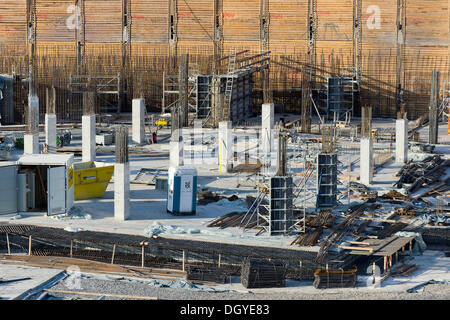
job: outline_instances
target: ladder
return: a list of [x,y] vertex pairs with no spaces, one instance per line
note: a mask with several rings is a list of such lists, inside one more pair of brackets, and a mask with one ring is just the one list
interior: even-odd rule
[[236,50],[231,49],[228,61],[227,77],[224,98],[223,115],[222,120],[228,121],[230,116],[231,106],[232,93],[236,63]]
[[[241,227],[245,229],[249,223],[259,207],[266,196],[266,191],[265,193],[264,187],[259,194],[246,213],[241,221]],[[250,216],[246,224],[244,226],[243,224],[246,218],[250,213]]]

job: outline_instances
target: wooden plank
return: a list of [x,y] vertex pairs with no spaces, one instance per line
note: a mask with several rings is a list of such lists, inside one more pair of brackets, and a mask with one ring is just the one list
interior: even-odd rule
[[373,253],[374,249],[372,248],[359,247],[347,246],[338,246],[338,248],[349,250],[358,250],[367,251],[371,253]]
[[43,291],[51,293],[70,294],[80,295],[95,296],[101,296],[117,298],[133,299],[146,300],[157,300],[157,298],[155,297],[139,296],[127,295],[111,294],[99,293],[80,291],[61,290],[51,289],[43,289]]

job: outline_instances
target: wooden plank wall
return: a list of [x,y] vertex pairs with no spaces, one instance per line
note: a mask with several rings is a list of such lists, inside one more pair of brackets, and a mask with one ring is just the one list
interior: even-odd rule
[[[429,98],[431,71],[435,69],[440,71],[443,82],[448,79],[449,59],[449,9],[448,0],[406,0],[406,31],[404,65],[404,97],[409,115],[416,116],[426,112]],[[362,56],[361,61],[363,76],[362,93],[363,105],[373,105],[375,114],[395,115],[397,0],[362,0]],[[157,76],[167,64],[169,29],[169,0],[130,0],[131,6],[132,69],[145,70],[140,64],[150,65]],[[116,72],[121,64],[122,10],[122,0],[85,0],[86,54],[85,60],[94,70]],[[353,0],[317,0],[318,16],[317,65],[334,74],[339,74],[343,68],[352,64]],[[213,2],[209,0],[176,0],[176,13],[177,55],[190,52],[193,64],[197,64],[203,72],[210,72],[212,63],[210,58],[214,50],[215,19]],[[269,46],[273,59],[286,63],[282,56],[301,62],[306,62],[307,36],[307,0],[269,0]],[[52,57],[67,57],[68,61],[75,61],[75,30],[67,25],[75,12],[69,8],[75,4],[75,0],[36,0],[37,10],[37,55]],[[261,41],[261,10],[262,0],[222,0],[223,10],[222,28],[223,32],[223,53],[228,54],[231,49],[250,50],[250,54],[259,53]],[[6,71],[14,61],[21,61],[26,48],[26,0],[0,0],[0,53],[4,56],[17,57],[0,63],[1,72]],[[301,86],[299,72],[272,64],[270,75],[272,89],[281,91]],[[157,101],[158,89],[152,89],[156,95],[150,99]],[[95,67],[97,63],[114,65]],[[41,59],[42,63],[51,63],[46,59]]]

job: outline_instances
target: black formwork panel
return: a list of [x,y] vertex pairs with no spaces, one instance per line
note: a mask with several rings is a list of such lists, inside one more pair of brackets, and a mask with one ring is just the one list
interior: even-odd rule
[[287,234],[292,226],[293,224],[293,202],[292,177],[281,176],[283,177],[272,177],[270,180],[270,235],[283,234]]
[[212,79],[212,75],[198,75],[197,78],[197,118],[202,119],[207,118],[210,112],[211,108],[211,102],[210,87]]
[[318,208],[324,208],[336,206],[337,200],[337,154],[335,153],[327,154],[329,153],[320,153],[317,157],[317,202],[316,204]]

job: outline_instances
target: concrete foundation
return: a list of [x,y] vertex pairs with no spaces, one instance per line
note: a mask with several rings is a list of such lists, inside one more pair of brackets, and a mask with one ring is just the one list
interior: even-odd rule
[[367,185],[372,184],[373,172],[373,143],[372,139],[367,137],[362,137],[360,145],[360,183]]
[[24,154],[39,154],[39,134],[25,134],[24,137]]
[[219,122],[219,144],[218,148],[219,152],[218,156],[219,160],[219,173],[228,173],[231,169],[231,164],[230,160],[232,156],[233,149],[232,132],[232,121]]
[[92,161],[96,161],[96,123],[95,114],[91,115],[83,115],[82,118],[82,162]]
[[114,219],[122,221],[127,220],[130,216],[130,177],[129,162],[124,163],[115,163],[114,166]]
[[47,145],[47,152],[50,153],[56,153],[57,147],[57,119],[55,114],[45,114],[45,142]]
[[261,155],[263,158],[270,155],[271,151],[272,151],[273,141],[274,117],[274,104],[262,104],[262,130],[261,134],[262,136]]
[[396,150],[395,159],[396,163],[406,163],[408,160],[408,120],[406,119],[399,119],[401,120],[396,120]]
[[137,144],[141,144],[145,142],[145,102],[143,98],[138,99],[133,99],[132,104],[132,141]]
[[171,141],[170,144],[170,167],[174,167],[183,166],[184,164],[184,155],[183,157],[184,149],[184,145],[183,141],[178,141],[180,142],[175,141]]

